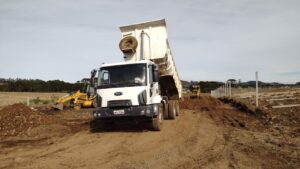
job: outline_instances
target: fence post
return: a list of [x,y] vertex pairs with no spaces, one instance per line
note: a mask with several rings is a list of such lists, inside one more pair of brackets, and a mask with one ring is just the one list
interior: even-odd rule
[[227,82],[225,80],[225,97],[227,97]]
[[258,86],[258,71],[256,71],[255,75],[256,73],[256,108],[260,107],[259,106],[258,100],[259,100]]
[[30,104],[30,99],[31,98],[27,97],[27,106],[31,105]]
[[231,88],[231,81],[229,81],[229,97],[231,98],[232,97]]

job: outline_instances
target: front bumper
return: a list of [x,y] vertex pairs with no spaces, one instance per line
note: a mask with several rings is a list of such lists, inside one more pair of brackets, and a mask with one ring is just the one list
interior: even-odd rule
[[146,117],[151,118],[157,116],[159,111],[159,105],[155,104],[151,104],[153,105],[139,106],[134,106],[123,108],[114,108],[102,107],[96,108],[93,110],[93,114],[94,118],[103,119],[108,118],[127,117]]

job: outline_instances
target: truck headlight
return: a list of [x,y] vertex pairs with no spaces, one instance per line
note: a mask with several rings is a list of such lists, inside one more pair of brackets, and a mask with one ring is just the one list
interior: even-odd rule
[[156,112],[154,113],[158,112],[158,106],[156,104],[153,108],[153,112]]

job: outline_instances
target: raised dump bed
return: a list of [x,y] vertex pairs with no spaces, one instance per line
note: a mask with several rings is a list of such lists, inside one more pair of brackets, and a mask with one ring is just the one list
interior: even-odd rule
[[[166,95],[171,99],[177,99],[181,98],[182,86],[176,67],[174,59],[172,55],[171,49],[169,45],[165,19],[159,20],[122,26],[120,28],[123,40],[127,37],[136,43],[137,43],[135,49],[128,49],[130,50],[134,50],[134,52],[124,52],[124,61],[129,62],[144,60],[150,60],[159,65],[160,75],[160,84],[163,89],[162,91],[168,91],[168,93],[163,93],[161,94]],[[126,42],[122,47],[122,40],[120,44],[121,51],[123,47],[128,50],[126,47]]]

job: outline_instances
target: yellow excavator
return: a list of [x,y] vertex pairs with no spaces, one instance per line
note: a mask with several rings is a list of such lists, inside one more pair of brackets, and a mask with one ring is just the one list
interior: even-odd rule
[[84,88],[75,92],[72,92],[58,99],[54,105],[52,107],[57,110],[62,110],[67,107],[78,109],[82,108],[83,107],[97,107],[96,96],[96,92],[95,85],[92,86],[91,83],[94,83],[94,77],[96,73],[96,71],[92,71],[92,78],[90,79],[83,79],[82,81],[84,84]]
[[200,92],[201,94],[200,85],[192,85],[190,89],[191,90],[190,97],[192,99],[196,98],[200,98]]

